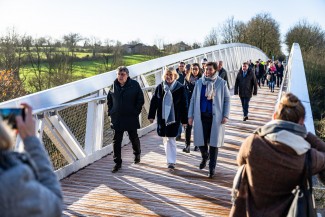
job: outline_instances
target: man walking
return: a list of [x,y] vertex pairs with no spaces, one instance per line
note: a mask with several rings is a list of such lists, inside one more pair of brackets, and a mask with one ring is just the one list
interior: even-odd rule
[[276,65],[277,73],[277,87],[281,87],[280,86],[282,82],[284,70],[284,68],[281,62],[282,61],[278,61],[278,64]]
[[227,71],[223,68],[223,61],[219,61],[218,66],[218,76],[227,82],[227,86],[229,90],[230,89],[228,81]]
[[114,82],[112,89],[109,92],[107,96],[108,114],[111,118],[111,126],[115,132],[113,140],[113,145],[114,159],[115,165],[112,170],[113,173],[117,172],[122,166],[121,149],[121,145],[123,137],[124,131],[127,131],[130,140],[132,144],[133,154],[135,155],[134,162],[136,164],[140,162],[140,153],[141,155],[140,141],[136,130],[140,128],[139,118],[144,102],[144,98],[142,90],[138,82],[134,80],[129,77],[129,71],[126,67],[122,66],[117,69],[117,78]]
[[234,95],[238,95],[238,92],[241,100],[243,111],[243,116],[244,114],[243,121],[249,120],[248,119],[248,114],[249,102],[252,96],[253,95],[257,95],[257,83],[255,73],[250,69],[249,68],[249,64],[245,61],[242,65],[242,67],[237,75],[236,81],[235,82],[235,86]]
[[255,70],[255,74],[257,81],[259,87],[261,88],[261,85],[260,85],[262,77],[263,77],[265,73],[264,66],[262,64],[261,65],[259,61],[256,61]]

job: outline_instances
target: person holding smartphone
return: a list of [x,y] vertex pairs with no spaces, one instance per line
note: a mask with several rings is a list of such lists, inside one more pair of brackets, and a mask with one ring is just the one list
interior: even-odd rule
[[35,124],[32,114],[32,108],[27,104],[22,104],[25,110],[25,120],[20,116],[16,116],[16,124],[18,132],[24,144],[25,152],[21,153],[13,151],[13,144],[3,121],[0,118],[0,190],[1,194],[0,199],[0,204],[1,216],[8,216],[12,217],[19,216],[61,216],[62,208],[62,196],[60,184],[53,170],[49,157],[40,140],[36,137]]

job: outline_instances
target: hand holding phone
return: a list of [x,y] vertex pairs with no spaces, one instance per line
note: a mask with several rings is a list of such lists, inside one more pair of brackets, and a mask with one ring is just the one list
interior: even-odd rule
[[0,108],[0,115],[5,122],[13,129],[17,129],[16,118],[17,116],[21,116],[24,121],[25,117],[25,112],[24,108]]
[[20,136],[23,140],[28,137],[31,136],[35,136],[36,134],[35,125],[35,121],[32,114],[32,107],[25,103],[20,104],[24,107],[25,113],[25,119],[24,121],[22,116],[16,116],[16,120],[18,132]]

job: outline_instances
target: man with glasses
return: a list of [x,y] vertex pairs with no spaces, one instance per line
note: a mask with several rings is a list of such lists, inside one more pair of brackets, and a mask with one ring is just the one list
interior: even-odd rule
[[113,145],[114,159],[115,165],[112,170],[113,173],[117,172],[122,166],[121,149],[121,145],[123,138],[124,131],[127,131],[130,140],[132,144],[133,154],[135,155],[134,162],[136,164],[140,162],[140,153],[141,155],[140,141],[136,130],[140,128],[139,118],[144,102],[144,98],[142,90],[138,82],[134,80],[129,77],[129,71],[126,67],[122,66],[117,69],[117,78],[114,82],[112,89],[110,90],[107,96],[108,114],[111,118],[111,126],[115,132],[113,140]]

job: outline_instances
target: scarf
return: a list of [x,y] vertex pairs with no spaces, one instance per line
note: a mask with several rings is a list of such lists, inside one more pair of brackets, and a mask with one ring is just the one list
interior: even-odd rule
[[272,142],[278,142],[286,145],[293,149],[298,155],[301,155],[305,153],[309,150],[311,146],[310,145],[305,139],[307,135],[307,132],[305,127],[299,124],[294,123],[292,122],[280,120],[273,120],[268,123],[262,127],[256,130],[254,133],[259,135]]
[[206,77],[204,74],[202,77],[202,81],[203,85],[206,85],[206,91],[205,96],[206,96],[208,100],[210,100],[214,98],[215,94],[214,88],[216,79],[217,79],[218,75],[217,74],[219,73],[215,73],[210,79],[210,77]]
[[190,79],[189,77],[189,82],[194,85],[195,83],[199,78],[199,76],[194,77],[191,73]]
[[163,88],[165,92],[165,94],[163,98],[162,109],[162,119],[166,120],[165,121],[166,126],[175,123],[175,114],[173,100],[172,92],[176,86],[177,82],[176,80],[169,86],[165,80],[163,83]]

